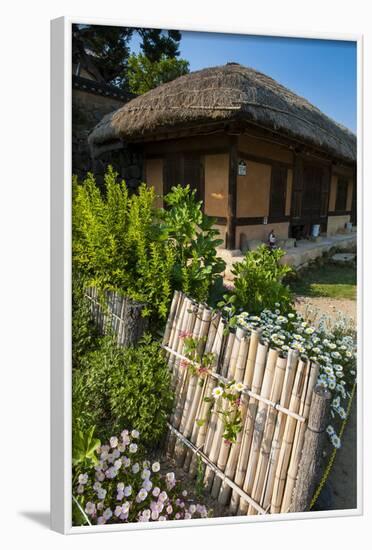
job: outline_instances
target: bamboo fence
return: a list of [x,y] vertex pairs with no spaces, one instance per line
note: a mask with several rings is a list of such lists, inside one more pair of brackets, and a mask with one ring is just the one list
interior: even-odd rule
[[127,346],[135,343],[141,338],[145,331],[147,326],[147,321],[142,315],[144,305],[120,294],[116,292],[110,291],[99,292],[94,286],[86,289],[85,296],[88,300],[90,304],[90,310],[92,318],[98,329],[101,334],[114,334],[118,345],[121,346]]
[[[313,438],[312,426],[316,426],[320,432],[324,431],[329,398],[316,387],[318,366],[291,349],[286,356],[263,341],[259,330],[249,331],[238,328],[234,331],[228,330],[220,312],[213,311],[204,304],[198,304],[181,292],[175,292],[162,342],[172,374],[172,386],[175,393],[174,409],[170,419],[166,450],[192,478],[197,475],[198,457],[203,465],[203,479],[205,490],[221,503],[227,506],[230,513],[240,515],[273,514],[305,510],[318,472],[316,462],[321,451],[322,437]],[[243,383],[239,404],[241,428],[233,442],[224,442],[225,420],[223,414],[229,412],[229,401],[223,398],[212,399],[214,387],[232,382]],[[213,355],[209,367],[200,373],[195,370],[195,363],[185,356],[184,335],[187,331],[198,343],[198,352],[202,358],[206,353]],[[298,469],[305,463],[310,475]],[[309,449],[308,456],[304,456],[304,448]]]

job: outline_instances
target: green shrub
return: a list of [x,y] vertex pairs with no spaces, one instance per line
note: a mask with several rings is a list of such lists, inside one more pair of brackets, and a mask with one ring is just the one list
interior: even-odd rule
[[191,191],[189,186],[184,187],[178,186],[173,188],[164,198],[165,203],[170,207],[161,214],[165,225],[163,229],[166,231],[168,239],[174,248],[175,260],[173,271],[173,288],[181,289],[199,301],[207,301],[215,286],[220,284],[222,280],[221,272],[225,270],[225,262],[217,256],[217,247],[224,242],[218,238],[219,232],[213,226],[215,220],[202,213],[202,202],[195,199],[196,190]]
[[196,201],[195,192],[191,192],[189,187],[174,187],[164,200],[170,208],[166,210],[155,208],[155,190],[143,184],[139,187],[138,193],[130,195],[124,181],[119,182],[116,174],[110,166],[105,176],[104,192],[100,191],[92,174],[88,174],[81,184],[74,177],[73,184],[73,265],[76,271],[82,274],[88,283],[102,290],[114,290],[146,304],[144,314],[156,319],[165,320],[173,291],[179,289],[189,293],[199,300],[206,300],[215,284],[219,282],[225,263],[216,256],[216,246],[223,241],[216,239],[217,231],[212,228],[214,220],[202,214],[201,203]]
[[82,279],[77,273],[73,273],[72,280],[72,364],[73,368],[79,368],[82,359],[86,353],[94,350],[97,345],[98,332],[91,318],[90,311],[90,307],[88,301],[84,295],[84,283]]
[[110,166],[105,176],[105,194],[101,193],[92,174],[88,174],[81,186],[75,178],[73,185],[73,264],[84,276],[89,284],[101,290],[117,290],[136,300],[149,304],[145,314],[155,313],[165,319],[172,292],[170,281],[173,264],[172,250],[155,225],[155,190],[142,185],[136,195],[129,196],[125,182],[117,182],[117,175]]
[[230,296],[225,296],[225,303],[220,305],[230,306],[235,310],[242,310],[247,311],[252,314],[259,314],[266,309],[276,310],[278,303],[282,312],[287,312],[293,310],[293,296],[290,290],[283,282],[284,278],[292,271],[292,268],[286,265],[282,265],[279,261],[285,253],[283,250],[279,249],[270,250],[267,246],[263,245],[256,250],[247,252],[243,261],[235,263],[234,267],[232,271],[235,277],[234,284],[234,288]]
[[173,398],[170,386],[170,373],[162,351],[158,343],[151,341],[147,335],[136,348],[118,348],[110,337],[102,338],[102,344],[99,349],[86,355],[79,370],[74,370],[73,381],[73,413],[74,421],[83,432],[96,424],[98,436],[104,438],[124,425],[140,431],[143,441],[149,446],[157,444],[165,432],[167,419],[171,409]]

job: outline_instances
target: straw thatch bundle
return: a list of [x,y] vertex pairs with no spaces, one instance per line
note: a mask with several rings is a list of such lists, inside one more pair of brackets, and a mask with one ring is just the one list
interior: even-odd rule
[[227,123],[239,124],[243,131],[246,124],[258,126],[325,151],[336,157],[350,162],[356,160],[356,138],[354,134],[327,116],[305,99],[300,97],[271,78],[253,69],[234,63],[229,63],[223,66],[208,68],[188,74],[156,88],[130,101],[117,111],[104,117],[91,133],[89,140],[93,153],[98,152],[101,145],[120,140],[131,141],[150,141],[161,133],[166,133],[171,137],[172,132],[196,129],[196,133],[203,133],[203,127],[216,127],[216,131],[222,130]]

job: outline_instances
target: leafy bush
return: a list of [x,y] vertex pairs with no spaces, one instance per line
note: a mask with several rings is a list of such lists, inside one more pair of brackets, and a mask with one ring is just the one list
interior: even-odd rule
[[175,289],[193,293],[196,299],[205,300],[224,268],[224,262],[216,257],[215,247],[222,242],[216,239],[217,231],[212,229],[213,221],[202,213],[201,204],[196,201],[194,192],[190,192],[190,188],[175,187],[164,199],[170,208],[166,211],[155,207],[155,189],[142,184],[137,193],[130,196],[124,181],[118,182],[116,173],[109,167],[104,179],[104,192],[100,191],[93,175],[89,174],[81,184],[74,177],[73,186],[73,264],[76,270],[83,275],[89,285],[102,289],[116,290],[147,305],[144,314],[165,320],[172,294]]
[[87,431],[92,425],[96,425],[98,435],[102,438],[123,425],[141,431],[144,444],[151,446],[159,442],[166,429],[166,423],[172,404],[173,398],[170,386],[170,373],[159,344],[151,341],[149,337],[145,337],[136,348],[119,348],[110,337],[104,337],[100,349],[87,354],[82,361],[82,367],[73,373],[73,417],[83,432]]
[[82,279],[77,273],[73,273],[72,280],[72,364],[73,368],[79,368],[82,358],[87,353],[94,350],[97,345],[98,332],[91,318],[89,304],[84,294],[84,283]]
[[[120,437],[111,436],[109,444],[103,445],[96,449],[96,464],[81,471],[75,471],[73,478],[73,495],[91,524],[96,524],[159,521],[178,519],[190,519],[194,517],[207,517],[208,513],[205,506],[193,503],[177,481],[173,472],[161,473],[161,464],[157,461],[152,463],[145,458],[141,444],[139,440],[140,433],[135,430],[123,430]],[[88,524],[81,511],[75,505],[73,519],[74,525]]]
[[215,285],[222,281],[221,273],[225,268],[225,262],[217,256],[217,247],[224,242],[218,238],[219,233],[213,226],[215,220],[205,215],[202,211],[202,202],[195,199],[196,190],[191,191],[189,186],[184,187],[178,186],[173,188],[164,198],[165,203],[170,207],[162,212],[163,228],[174,250],[175,256],[175,262],[173,270],[173,287],[188,293],[195,299],[199,301],[207,300]]
[[87,283],[100,289],[118,290],[132,298],[149,304],[148,314],[156,311],[160,317],[165,318],[172,291],[170,281],[173,264],[173,253],[166,240],[160,233],[156,225],[154,204],[155,194],[153,189],[142,185],[136,195],[129,196],[125,182],[117,182],[117,175],[110,166],[105,176],[105,194],[101,193],[92,174],[88,174],[81,186],[74,178],[73,209],[73,264],[79,272],[83,273]]
[[280,264],[279,261],[285,253],[283,250],[279,249],[270,250],[267,246],[262,245],[255,251],[249,251],[242,262],[235,263],[232,272],[235,275],[234,286],[230,295],[225,296],[225,303],[219,304],[222,306],[230,306],[235,310],[245,310],[252,314],[259,314],[265,309],[275,309],[276,304],[280,304],[281,312],[292,311],[293,296],[289,288],[284,284],[283,280],[293,270],[289,266]]

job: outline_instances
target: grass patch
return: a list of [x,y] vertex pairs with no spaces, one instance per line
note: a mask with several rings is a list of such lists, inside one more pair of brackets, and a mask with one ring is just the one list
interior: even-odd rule
[[331,298],[356,300],[356,268],[352,266],[342,266],[331,264],[324,264],[324,265],[312,267],[305,270],[300,274],[296,280],[289,284],[293,292],[298,295],[312,297],[326,297]]

